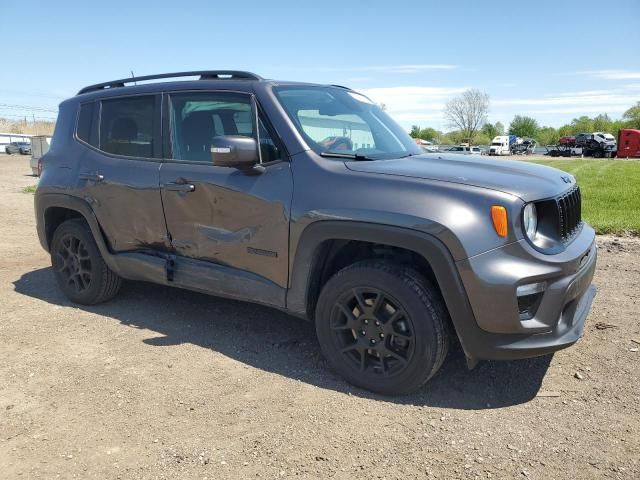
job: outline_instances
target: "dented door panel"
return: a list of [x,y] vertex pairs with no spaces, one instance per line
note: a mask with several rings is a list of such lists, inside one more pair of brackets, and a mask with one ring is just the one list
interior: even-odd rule
[[119,252],[145,249],[166,250],[168,246],[166,239],[166,229],[159,191],[159,162],[151,160],[126,158],[105,155],[97,150],[86,148],[79,166],[79,173],[76,187],[82,198],[90,204],[113,250]]
[[[286,287],[288,278],[288,250],[290,205],[292,194],[292,180],[289,162],[281,162],[268,166],[263,174],[252,176],[232,168],[190,162],[166,162],[160,168],[160,180],[165,216],[172,246],[177,255],[221,264],[260,275],[282,287]],[[193,191],[175,191],[166,187],[172,183],[193,185]]]

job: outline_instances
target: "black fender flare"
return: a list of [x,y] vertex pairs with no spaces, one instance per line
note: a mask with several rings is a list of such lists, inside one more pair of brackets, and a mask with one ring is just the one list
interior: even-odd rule
[[46,223],[46,211],[52,207],[63,208],[74,211],[81,215],[85,220],[90,228],[100,252],[109,266],[109,260],[112,255],[108,247],[96,216],[88,202],[83,199],[71,195],[55,193],[47,193],[35,196],[35,209],[38,215],[37,222],[38,234],[41,245],[48,252],[50,248]]
[[166,259],[158,256],[146,255],[134,252],[128,252],[115,254],[111,251],[95,214],[89,203],[81,198],[70,195],[57,193],[43,193],[35,196],[35,207],[37,218],[37,226],[39,239],[43,248],[48,252],[50,248],[46,226],[46,212],[49,208],[56,207],[63,208],[74,211],[81,215],[88,224],[98,248],[104,260],[108,267],[122,277],[126,279],[148,281],[168,285],[166,278]]
[[308,318],[307,308],[309,291],[313,280],[314,268],[318,261],[318,255],[322,255],[321,246],[326,240],[352,240],[372,242],[411,250],[424,258],[432,268],[459,339],[465,351],[465,338],[478,329],[472,309],[452,255],[444,243],[433,235],[412,229],[364,222],[327,220],[316,222],[306,227],[300,237],[291,269],[290,283],[286,301],[287,310],[296,315]]

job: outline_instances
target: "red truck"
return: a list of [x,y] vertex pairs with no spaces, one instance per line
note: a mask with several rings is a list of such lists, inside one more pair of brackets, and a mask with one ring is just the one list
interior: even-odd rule
[[640,130],[634,129],[621,129],[618,138],[618,143],[617,158],[640,158]]

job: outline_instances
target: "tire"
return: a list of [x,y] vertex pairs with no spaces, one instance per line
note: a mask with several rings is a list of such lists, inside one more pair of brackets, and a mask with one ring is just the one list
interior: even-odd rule
[[407,394],[421,387],[435,374],[442,364],[447,354],[451,337],[449,316],[438,291],[424,278],[412,269],[381,260],[366,260],[347,267],[335,274],[324,286],[317,303],[315,324],[317,336],[323,353],[334,370],[352,384],[374,392],[389,395]]
[[7,155],[11,155],[11,153],[9,149],[7,148],[6,147],[5,152]]
[[72,302],[87,305],[102,303],[112,298],[117,294],[122,282],[121,278],[107,266],[99,251],[89,227],[83,219],[70,219],[59,225],[54,234],[51,245],[51,260],[58,285],[64,293]]

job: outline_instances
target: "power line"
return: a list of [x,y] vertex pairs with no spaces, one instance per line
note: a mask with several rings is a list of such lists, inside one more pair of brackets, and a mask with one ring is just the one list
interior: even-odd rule
[[[8,117],[23,119],[27,118],[27,117],[31,115],[23,114],[25,115],[8,114],[0,113],[0,119]],[[55,121],[57,117],[34,117],[39,120]]]
[[8,104],[0,103],[0,108],[5,109],[21,110],[32,111],[46,112],[57,113],[57,109],[52,109],[43,107],[39,107],[24,105],[12,104]]

